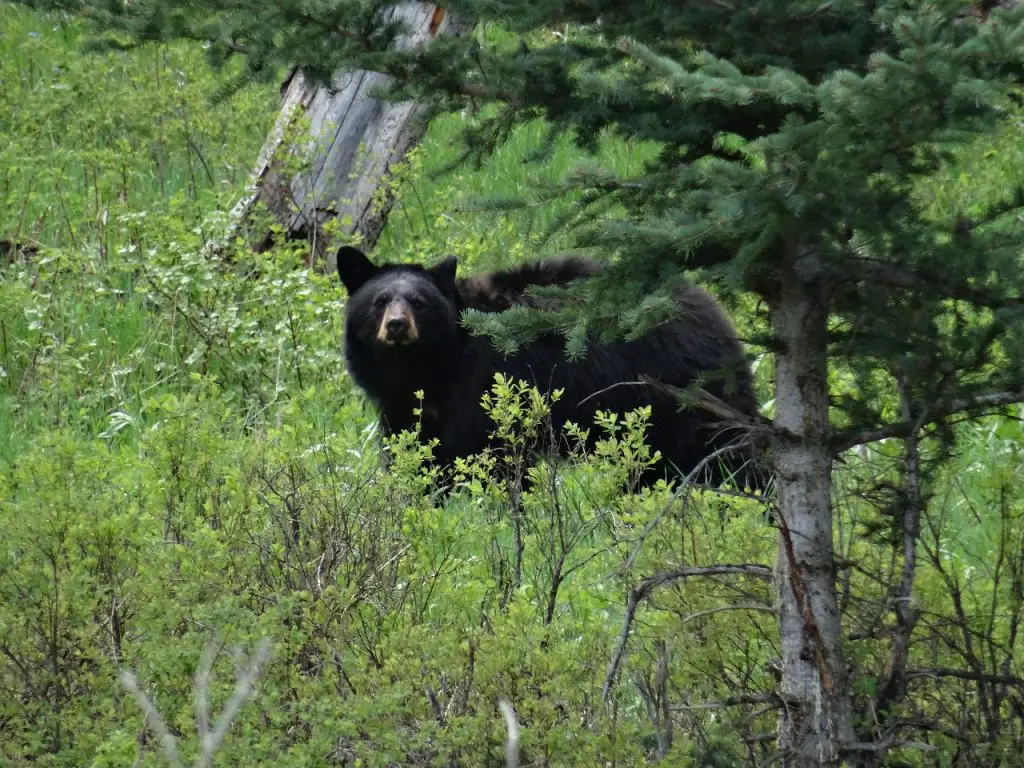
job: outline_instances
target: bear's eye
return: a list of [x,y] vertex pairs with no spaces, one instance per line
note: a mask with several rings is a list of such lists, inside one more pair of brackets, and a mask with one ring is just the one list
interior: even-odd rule
[[410,296],[407,300],[411,307],[418,309],[423,307],[424,303],[423,299],[418,296]]
[[383,309],[387,304],[389,300],[388,296],[382,294],[375,297],[374,305],[376,309]]

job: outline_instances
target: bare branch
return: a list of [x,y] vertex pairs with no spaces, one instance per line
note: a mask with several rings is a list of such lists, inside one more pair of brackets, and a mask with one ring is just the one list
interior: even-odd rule
[[924,275],[883,262],[864,258],[846,260],[832,271],[832,277],[836,282],[845,283],[851,280],[861,280],[930,295],[967,301],[978,306],[993,307],[1024,305],[1024,299],[1016,297],[982,291],[959,284],[946,283],[934,274]]
[[124,686],[136,699],[160,739],[166,759],[173,766],[180,768],[182,765],[175,737],[170,731],[156,707],[140,686],[134,673],[123,668],[120,672],[120,678]]
[[236,42],[232,40],[216,40],[213,45],[220,45],[233,53],[244,55],[251,55],[253,51],[250,47]]
[[223,740],[230,726],[246,701],[252,694],[263,665],[270,658],[271,646],[270,640],[265,637],[260,640],[256,651],[246,668],[239,676],[233,693],[216,722],[203,740],[200,758],[197,764],[201,768],[212,764],[213,757]]
[[209,706],[208,698],[210,679],[219,643],[210,640],[205,646],[195,678],[195,690],[197,717],[197,733],[201,745],[205,743],[210,731]]
[[[721,399],[701,388],[697,392],[699,399],[696,406],[730,423],[751,428],[771,428],[771,420],[761,417],[753,418],[733,407]],[[667,384],[649,376],[643,375],[639,380],[618,382],[591,394],[579,401],[579,405],[619,387],[640,387],[645,386],[680,400],[685,393],[683,388]]]
[[700,473],[710,466],[711,462],[736,450],[735,440],[717,449],[700,461],[679,484],[669,500],[653,519],[649,522],[640,535],[636,545],[620,569],[623,571],[632,566],[644,543],[648,537],[672,508],[676,501],[682,499],[685,505],[689,500],[693,490],[697,487],[696,479]]
[[505,719],[508,733],[506,744],[506,762],[507,768],[518,768],[518,749],[519,733],[518,726],[513,708],[505,699],[499,700],[499,707]]
[[[896,626],[892,634],[892,642],[885,670],[878,682],[872,706],[873,713],[885,717],[893,704],[904,699],[906,692],[906,667],[909,657],[910,640],[921,613],[912,604],[913,585],[916,572],[917,552],[922,510],[920,460],[918,440],[922,419],[914,414],[914,409],[905,382],[901,381],[899,385],[903,419],[913,425],[905,442],[906,501],[903,513],[903,570],[895,601]],[[874,718],[866,717],[866,723]]]
[[984,407],[999,407],[1024,402],[1024,391],[1007,391],[1001,392],[988,393],[967,398],[953,400],[948,415],[961,411]]
[[447,726],[445,715],[442,707],[432,687],[429,684],[425,686],[425,691],[432,713],[437,724],[443,728]]
[[962,670],[946,668],[917,668],[906,671],[906,677],[929,677],[940,678],[949,677],[971,681],[1019,687],[1024,687],[1024,679],[1015,676],[980,673],[968,670]]
[[646,598],[653,589],[668,582],[691,577],[708,577],[724,575],[746,575],[761,579],[768,582],[772,581],[772,569],[764,564],[726,564],[721,565],[685,567],[646,578],[632,591],[640,599]]
[[757,704],[765,704],[780,708],[786,705],[785,700],[777,693],[765,693],[763,694],[748,694],[731,696],[720,700],[707,701],[694,704],[683,704],[672,707],[673,711],[681,711],[703,709],[714,709]]
[[642,580],[629,594],[623,627],[607,671],[602,691],[602,701],[606,702],[612,685],[617,677],[625,652],[631,626],[640,602],[644,599],[657,587],[669,582],[690,577],[708,577],[733,574],[750,576],[771,582],[773,573],[768,566],[757,564],[737,564],[696,567],[686,567],[658,574]]
[[[771,421],[762,417],[753,418],[732,407],[727,403],[700,387],[697,391],[699,398],[698,407],[730,423],[751,428],[762,427],[770,427]],[[646,375],[641,377],[641,382],[654,389],[677,399],[681,399],[685,392],[683,388],[666,384],[652,377]]]
[[588,395],[578,402],[577,405],[581,406],[590,400],[606,393],[614,389],[622,387],[630,387],[635,386],[640,387],[650,385],[645,381],[621,381],[604,388],[596,391]]
[[669,663],[667,646],[663,638],[658,638],[655,643],[657,648],[656,664],[653,679],[639,672],[634,672],[633,677],[638,690],[647,707],[649,719],[656,735],[657,744],[656,760],[663,760],[671,748],[673,739],[673,720],[670,713],[669,698],[667,687],[669,676]]
[[895,748],[901,748],[916,749],[922,751],[935,751],[937,748],[933,745],[922,742],[912,741],[898,741],[891,739],[887,739],[879,742],[853,742],[844,744],[842,748],[845,753],[883,753]]
[[680,622],[680,626],[703,617],[729,611],[749,611],[770,613],[774,614],[776,610],[773,606],[762,603],[743,603],[741,604],[735,604],[719,606],[690,614],[684,617]]
[[[972,411],[1003,407],[1024,402],[1024,391],[1000,391],[952,400],[948,405],[939,410],[923,413],[918,421],[919,425],[943,419],[964,411]],[[831,447],[834,454],[839,454],[853,447],[892,438],[906,438],[915,428],[915,424],[904,421],[870,430],[836,432],[831,439]]]

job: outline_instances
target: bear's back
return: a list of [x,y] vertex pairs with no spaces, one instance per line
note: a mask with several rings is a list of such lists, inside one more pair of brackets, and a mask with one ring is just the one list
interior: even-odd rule
[[584,257],[571,256],[533,261],[507,269],[477,274],[457,280],[457,290],[463,307],[485,312],[500,312],[515,306],[541,307],[542,302],[528,292],[532,288],[567,284],[576,280],[597,274],[600,268],[597,263]]

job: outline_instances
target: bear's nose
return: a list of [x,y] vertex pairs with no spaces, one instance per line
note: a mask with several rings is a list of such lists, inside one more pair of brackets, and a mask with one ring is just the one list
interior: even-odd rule
[[400,339],[406,336],[408,328],[409,327],[404,317],[392,317],[387,320],[386,325],[387,335],[389,339]]

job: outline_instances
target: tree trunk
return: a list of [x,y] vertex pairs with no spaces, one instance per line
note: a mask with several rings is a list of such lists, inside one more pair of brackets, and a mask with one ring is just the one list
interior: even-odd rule
[[842,748],[855,740],[841,642],[841,629],[836,590],[831,507],[831,454],[828,441],[829,427],[826,330],[827,308],[820,282],[821,269],[818,251],[810,249],[792,257],[772,312],[773,327],[784,347],[776,357],[776,433],[772,445],[776,471],[778,519],[780,538],[776,573],[783,658],[781,693],[786,703],[780,715],[779,740],[784,765],[796,768],[839,765]]
[[[361,235],[363,247],[372,247],[383,228],[394,196],[384,188],[392,168],[425,133],[424,106],[416,102],[389,103],[370,97],[371,90],[388,84],[389,78],[381,73],[362,71],[337,73],[331,88],[311,86],[296,69],[282,86],[283,102],[279,116],[260,153],[247,193],[231,212],[235,226],[247,225],[256,206],[262,203],[285,229],[285,239],[307,238],[311,246],[311,263],[321,260],[328,271],[334,270],[334,252],[322,229],[329,220],[338,218],[338,235]],[[409,31],[398,40],[399,48],[410,49],[440,35],[457,34],[466,29],[438,5],[403,1],[388,10],[386,21],[402,20]],[[288,134],[303,115],[309,118],[308,147],[297,151],[310,154],[309,167],[289,177],[286,166],[297,150],[288,142]],[[261,251],[272,244],[272,233],[255,230],[247,235],[254,248]]]

